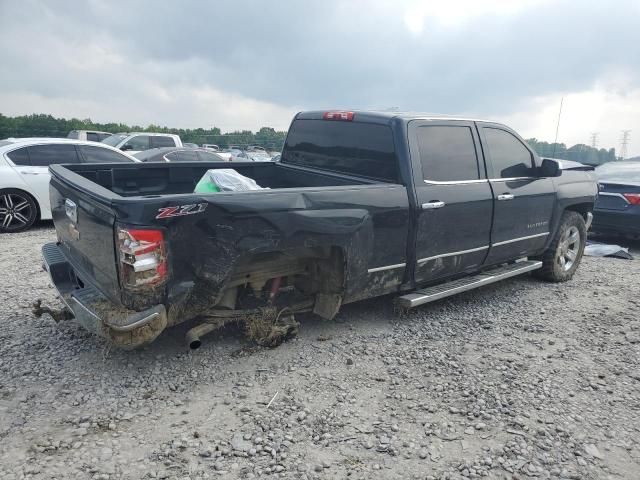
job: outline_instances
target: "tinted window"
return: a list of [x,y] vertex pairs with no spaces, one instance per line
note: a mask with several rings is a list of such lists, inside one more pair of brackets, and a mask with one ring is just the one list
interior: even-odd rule
[[131,160],[124,155],[118,153],[107,148],[82,145],[78,146],[82,154],[85,163],[100,163],[131,162]]
[[72,131],[68,134],[67,138],[74,139],[78,139],[79,137],[79,132],[77,131]]
[[98,138],[98,141],[102,142],[105,139],[110,137],[112,135],[108,133],[99,133],[97,134]]
[[488,146],[493,172],[493,177],[500,178],[528,177],[533,175],[533,169],[532,156],[529,150],[512,134],[503,130],[492,128],[483,128],[484,133]]
[[282,154],[282,162],[348,174],[395,182],[398,178],[397,162],[393,142],[392,132],[389,126],[383,125],[342,121],[312,120],[295,120],[289,132]]
[[[133,137],[126,142],[122,147],[131,147],[127,149],[137,151],[147,150],[150,148],[149,143],[149,136],[143,135],[139,135]],[[108,143],[109,139],[105,139],[104,143]]]
[[30,160],[32,166],[47,166],[54,164],[79,163],[79,161],[76,150],[74,145],[52,144],[54,145],[40,145],[28,147]]
[[640,162],[634,162],[622,161],[620,162],[614,162],[605,164],[597,167],[595,171],[598,179],[603,181],[624,182],[640,182]]
[[199,160],[195,151],[185,150],[183,151],[176,151],[171,153],[165,156],[171,161],[184,162],[191,162]]
[[172,137],[162,136],[150,136],[151,144],[151,148],[171,147],[176,146],[174,139]]
[[127,135],[123,134],[117,134],[113,135],[110,135],[102,140],[102,143],[115,147],[127,137]]
[[480,178],[478,165],[472,133],[470,127],[458,126],[425,126],[417,128],[417,138],[424,179],[436,181],[451,181],[476,180]]
[[28,150],[26,147],[11,151],[7,155],[12,162],[16,165],[26,166],[30,165]]
[[100,141],[99,136],[97,133],[89,132],[87,132],[86,135],[88,141],[93,141],[97,142]]
[[220,156],[213,153],[202,151],[197,151],[197,154],[200,160],[203,161],[213,162],[220,161],[225,161],[224,158],[220,157]]

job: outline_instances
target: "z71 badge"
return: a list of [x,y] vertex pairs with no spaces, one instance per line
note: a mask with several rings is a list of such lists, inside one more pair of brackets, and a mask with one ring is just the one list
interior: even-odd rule
[[208,204],[206,203],[200,203],[198,204],[194,204],[179,206],[164,207],[159,209],[158,214],[155,218],[160,219],[189,215],[196,214],[204,212]]

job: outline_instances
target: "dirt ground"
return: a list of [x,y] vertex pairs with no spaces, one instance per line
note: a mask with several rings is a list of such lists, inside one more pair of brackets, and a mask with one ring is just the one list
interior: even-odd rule
[[[41,270],[40,245],[56,238],[50,222],[24,234],[0,235],[0,478],[4,479],[277,478],[423,479],[428,478],[513,478],[640,479],[640,261],[586,257],[573,281],[563,284],[542,283],[530,277],[517,278],[416,309],[403,318],[394,316],[391,296],[347,306],[333,323],[305,315],[297,338],[275,349],[255,348],[233,327],[206,337],[200,350],[189,352],[183,342],[184,327],[167,332],[145,350],[128,352],[115,350],[71,321],[54,322],[49,315],[34,319],[29,306],[38,297],[48,306],[59,306],[47,275]],[[631,247],[640,258],[640,243]]]

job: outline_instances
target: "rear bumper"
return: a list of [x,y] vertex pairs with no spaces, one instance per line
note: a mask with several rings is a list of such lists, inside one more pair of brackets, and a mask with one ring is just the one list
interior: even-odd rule
[[42,246],[43,267],[49,274],[52,282],[66,306],[72,311],[77,322],[90,332],[110,340],[115,344],[124,348],[135,348],[151,342],[166,328],[167,321],[166,311],[164,305],[157,305],[140,312],[128,309],[111,301],[85,279],[79,277],[71,264],[66,258],[57,243],[49,243]]
[[628,212],[618,212],[607,210],[595,210],[592,228],[593,232],[608,233],[612,233],[628,235],[640,235],[640,215],[635,214]]

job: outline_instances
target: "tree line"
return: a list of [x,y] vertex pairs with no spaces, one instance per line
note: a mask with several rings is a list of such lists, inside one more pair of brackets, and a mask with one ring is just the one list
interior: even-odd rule
[[[270,127],[263,127],[255,133],[249,130],[236,131],[224,134],[217,126],[207,129],[200,128],[190,129],[172,128],[152,124],[145,127],[120,123],[97,123],[90,120],[56,118],[47,114],[36,114],[12,117],[6,116],[0,113],[0,138],[17,137],[66,137],[71,130],[95,130],[113,133],[138,131],[143,132],[168,133],[179,135],[183,142],[202,144],[216,144],[224,148],[235,145],[243,147],[251,145],[261,146],[267,149],[277,151],[281,150],[286,136],[286,131],[277,131]],[[595,148],[584,144],[578,144],[568,147],[563,143],[551,143],[531,138],[526,141],[540,156],[571,160],[592,165],[597,165],[618,159],[614,149]]]
[[71,130],[94,130],[112,133],[129,132],[139,132],[170,133],[179,135],[183,142],[202,144],[216,144],[224,148],[235,145],[245,147],[250,145],[261,146],[269,150],[280,151],[286,135],[285,131],[278,131],[270,127],[263,127],[255,133],[249,130],[236,131],[223,134],[217,126],[207,129],[201,128],[189,129],[177,128],[155,125],[149,125],[145,127],[120,123],[100,123],[94,122],[89,119],[71,119],[57,118],[47,114],[36,114],[12,117],[6,116],[0,113],[0,139],[12,137],[66,137]]

